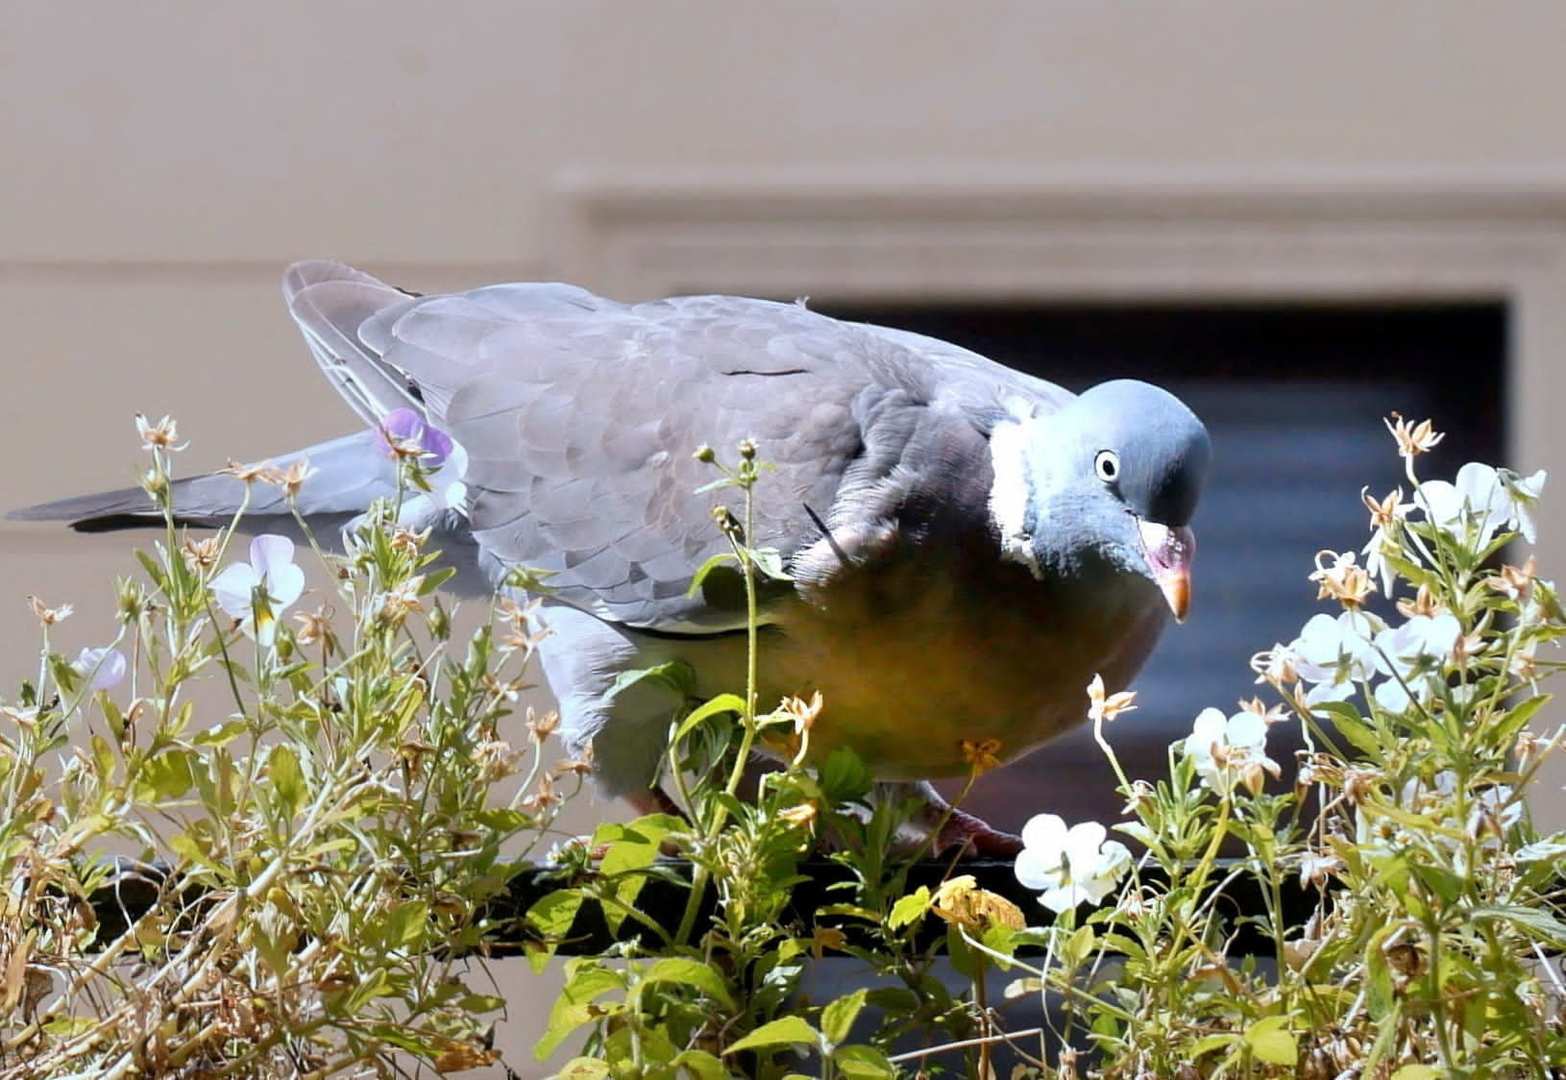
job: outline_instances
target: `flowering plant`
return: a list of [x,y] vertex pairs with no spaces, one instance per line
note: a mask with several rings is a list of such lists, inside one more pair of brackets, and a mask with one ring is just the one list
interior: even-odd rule
[[[396,1075],[421,1062],[449,1072],[494,1062],[488,1029],[505,1004],[481,977],[474,952],[495,929],[490,905],[548,830],[559,805],[541,756],[552,718],[519,726],[510,709],[535,644],[516,608],[497,603],[464,648],[435,590],[446,575],[422,534],[398,525],[393,501],[377,503],[348,534],[344,556],[322,553],[303,518],[285,514],[236,556],[235,540],[253,525],[244,513],[202,540],[177,529],[169,496],[178,440],[173,420],[137,423],[151,462],[143,484],[163,519],[161,543],[139,556],[145,579],[119,583],[114,640],[83,647],[69,663],[55,643],[73,629],[70,606],[31,601],[44,635],[41,667],[0,710],[0,1014],[0,1077]],[[298,548],[277,529],[293,532],[327,572],[331,598],[307,614],[286,615],[307,593]],[[291,505],[311,471],[302,461],[287,469],[231,466],[235,478],[278,486]],[[399,465],[399,491],[434,489],[429,476],[456,455],[448,444],[437,462],[410,453]],[[218,687],[229,702],[206,721],[197,720]],[[505,798],[500,785],[521,772],[521,789]]]
[[[526,949],[539,970],[595,916],[617,940],[604,954],[570,958],[536,1058],[566,1078],[888,1078],[954,1072],[989,1078],[1008,1054],[1018,1078],[1539,1076],[1566,1067],[1562,833],[1540,835],[1524,798],[1566,735],[1532,733],[1566,620],[1555,586],[1508,546],[1529,538],[1546,479],[1470,463],[1450,482],[1418,479],[1415,461],[1442,440],[1431,424],[1390,423],[1410,486],[1366,501],[1372,536],[1361,550],[1322,552],[1308,578],[1331,609],[1250,662],[1270,696],[1200,713],[1157,779],[1126,776],[1110,736],[1135,696],[1087,686],[1085,713],[1126,797],[1125,820],[1108,826],[1041,813],[1026,826],[1011,888],[932,849],[944,826],[872,778],[847,749],[808,765],[812,728],[831,701],[788,698],[765,711],[756,693],[758,587],[786,574],[777,552],[750,546],[760,452],[746,440],[731,464],[705,446],[696,454],[744,504],[715,518],[731,549],[700,570],[738,569],[749,610],[749,685],[701,702],[679,663],[626,675],[674,692],[665,775],[684,811],[607,824],[550,852],[554,887],[526,912]],[[530,576],[514,576],[459,659],[437,589],[444,576],[407,506],[460,503],[464,455],[442,432],[394,415],[382,432],[402,482],[351,533],[346,556],[325,555],[296,515],[299,549],[279,533],[256,536],[245,560],[229,554],[235,526],[201,541],[178,534],[169,502],[169,466],[180,445],[172,421],[138,425],[153,464],[145,484],[166,519],[144,583],[121,583],[118,635],[84,645],[70,662],[51,643],[71,609],[32,601],[46,640],[40,673],[0,710],[0,873],[14,883],[0,912],[0,1076],[389,1074],[414,1058],[447,1073],[493,1062],[486,1025],[504,1003],[473,985],[462,957],[501,931],[487,906],[535,850],[590,763],[541,764],[553,714],[507,724],[534,646]],[[140,882],[155,894],[145,912],[110,926],[87,901],[105,886]],[[324,560],[343,610],[284,615],[306,596],[298,552]],[[861,985],[818,1002],[807,997],[808,966],[831,956],[857,964]],[[191,684],[210,674],[227,686],[234,709],[205,730],[195,726]],[[292,501],[311,472],[302,461],[283,471],[234,466],[236,478],[277,484]],[[1278,725],[1298,727],[1307,748],[1289,763],[1268,750]],[[972,743],[969,784],[997,762],[999,746]],[[780,767],[747,780],[752,749],[765,745]],[[830,879],[824,903],[798,907],[811,875]],[[648,914],[652,892],[675,897],[668,919]],[[109,859],[108,841],[132,844],[136,858]],[[520,770],[522,787],[503,798],[495,785]]]
[[[1541,657],[1566,631],[1555,585],[1507,559],[1511,542],[1533,534],[1532,513],[1546,480],[1471,463],[1452,482],[1419,480],[1414,462],[1442,439],[1430,424],[1388,424],[1406,461],[1409,490],[1369,499],[1371,540],[1361,552],[1322,552],[1308,579],[1336,610],[1315,615],[1293,640],[1252,657],[1256,680],[1276,697],[1202,712],[1171,750],[1165,777],[1126,777],[1110,741],[1111,723],[1136,707],[1132,693],[1107,694],[1100,679],[1087,688],[1086,714],[1119,779],[1128,817],[1111,828],[1043,813],[1028,823],[1014,875],[1039,901],[1021,908],[964,873],[908,891],[908,861],[893,851],[900,810],[876,803],[868,784],[844,785],[858,765],[838,756],[817,772],[800,766],[810,727],[798,708],[758,716],[737,696],[699,706],[673,729],[673,771],[691,773],[681,740],[692,729],[706,732],[720,758],[742,733],[796,720],[779,742],[792,764],[769,777],[752,803],[721,787],[685,791],[705,834],[665,821],[659,837],[692,857],[718,887],[718,914],[698,937],[639,935],[626,948],[642,960],[623,978],[599,960],[574,966],[546,1051],[584,1023],[595,1033],[560,1076],[818,1076],[893,1077],[950,1068],[989,1077],[1004,1050],[1020,1077],[1339,1077],[1532,1076],[1566,1064],[1561,900],[1566,834],[1539,835],[1523,797],[1566,735],[1537,736],[1527,729],[1547,700],[1537,681],[1559,665]],[[784,918],[777,891],[797,880],[798,854],[813,837],[829,838],[850,875],[842,897],[805,924]],[[879,979],[869,987],[813,1008],[794,997],[803,956],[851,955]],[[1307,747],[1286,769],[1268,750],[1276,726],[1297,726]],[[675,960],[715,973],[672,989],[648,979]],[[937,976],[933,940],[970,988],[958,996]],[[1014,1023],[1027,998],[1038,1002],[1035,1023]],[[996,756],[975,745],[974,776]]]

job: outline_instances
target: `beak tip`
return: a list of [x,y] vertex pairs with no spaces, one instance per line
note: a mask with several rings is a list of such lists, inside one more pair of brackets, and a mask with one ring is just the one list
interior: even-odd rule
[[1160,576],[1158,583],[1176,623],[1183,624],[1188,616],[1190,605],[1190,579],[1187,572],[1172,572]]

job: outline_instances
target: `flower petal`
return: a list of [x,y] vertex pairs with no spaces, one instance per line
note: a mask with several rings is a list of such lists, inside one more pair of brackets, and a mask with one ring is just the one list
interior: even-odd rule
[[425,463],[427,467],[438,468],[446,463],[453,450],[454,442],[447,433],[432,425],[426,423],[419,440],[425,452]]
[[263,578],[272,579],[275,571],[284,566],[292,564],[295,549],[293,541],[284,536],[276,534],[262,534],[253,539],[250,546],[250,562],[256,574]]
[[274,615],[281,615],[283,610],[297,601],[305,587],[305,575],[301,568],[291,562],[275,568],[267,577],[266,583],[267,594],[271,602]]
[[80,674],[88,679],[87,690],[92,691],[108,689],[122,681],[126,673],[127,663],[125,655],[118,649],[89,647],[81,650],[71,666]]
[[1081,890],[1072,885],[1067,885],[1062,887],[1049,889],[1041,895],[1040,900],[1044,905],[1057,914],[1061,914],[1076,907],[1085,897]]
[[1259,751],[1265,748],[1267,733],[1267,724],[1264,718],[1256,713],[1242,710],[1229,718],[1226,725],[1226,739],[1229,745]]
[[252,591],[259,582],[259,576],[251,565],[244,563],[234,563],[227,567],[212,579],[209,586],[219,607],[233,618],[242,619],[249,617],[252,611]]
[[1056,887],[1061,883],[1062,876],[1058,853],[1050,853],[1031,848],[1026,848],[1017,857],[1014,867],[1014,875],[1019,883],[1030,890],[1041,890]]
[[1063,819],[1056,814],[1039,814],[1030,818],[1023,828],[1021,836],[1025,848],[1055,855],[1063,850],[1068,830]]

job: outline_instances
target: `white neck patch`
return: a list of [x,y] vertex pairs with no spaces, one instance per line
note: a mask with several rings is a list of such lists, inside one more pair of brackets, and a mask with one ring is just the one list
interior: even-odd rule
[[1026,527],[1030,488],[1027,472],[1027,447],[1034,437],[1038,419],[1029,417],[999,423],[991,430],[990,445],[994,480],[989,501],[990,515],[1000,535],[1002,559],[1024,565],[1035,578],[1042,581],[1043,575],[1033,548],[1033,537]]

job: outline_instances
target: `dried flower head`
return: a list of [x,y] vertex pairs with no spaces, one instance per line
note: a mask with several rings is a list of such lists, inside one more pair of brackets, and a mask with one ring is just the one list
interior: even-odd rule
[[48,608],[36,595],[28,595],[26,598],[34,615],[43,626],[52,626],[70,617],[73,613],[74,609],[71,604],[63,604],[56,608]]
[[534,742],[543,743],[557,730],[560,720],[558,712],[553,710],[540,714],[536,713],[533,707],[529,706],[526,711],[526,726]]
[[813,830],[819,814],[819,806],[814,800],[810,800],[779,812],[778,819],[794,827],[809,831]]
[[219,475],[227,475],[248,485],[259,479],[264,480],[265,476],[274,467],[269,463],[261,462],[245,464],[229,459],[225,467],[218,470]]
[[1525,600],[1531,591],[1536,575],[1536,561],[1531,555],[1522,567],[1503,565],[1500,572],[1484,579],[1485,586],[1506,596],[1513,601]]
[[430,527],[420,531],[411,530],[403,526],[398,526],[393,530],[389,543],[393,550],[406,555],[417,556],[432,533]]
[[137,413],[135,417],[135,425],[145,451],[160,450],[177,452],[186,448],[189,444],[178,444],[177,422],[167,415],[155,423],[149,422],[145,415]]
[[312,612],[296,614],[294,617],[299,626],[296,637],[299,644],[306,646],[322,643],[328,651],[335,651],[337,642],[331,621],[336,613],[330,605],[322,605]]
[[1134,704],[1136,693],[1129,691],[1120,691],[1107,696],[1104,682],[1101,675],[1095,673],[1086,690],[1090,702],[1088,716],[1095,723],[1112,721],[1125,712],[1133,711],[1138,707]]
[[1433,617],[1447,610],[1445,606],[1428,586],[1421,583],[1413,600],[1401,599],[1396,602],[1397,610],[1406,618],[1413,618],[1417,616]]
[[1349,609],[1358,608],[1376,589],[1370,576],[1365,569],[1359,566],[1354,552],[1336,553],[1330,550],[1324,550],[1317,553],[1315,563],[1316,569],[1308,578],[1319,586],[1317,599],[1335,599]]
[[808,702],[801,698],[793,696],[785,697],[780,704],[778,711],[791,719],[795,735],[803,735],[811,730],[823,707],[823,699],[820,691],[815,691]]
[[937,916],[945,921],[981,933],[996,926],[1017,930],[1025,928],[1025,918],[1020,908],[1006,898],[977,886],[976,879],[971,875],[961,875],[945,881],[933,894],[931,908]]
[[222,553],[221,537],[215,536],[206,537],[199,540],[187,536],[181,546],[181,552],[188,566],[198,572],[209,571],[215,567]]
[[474,750],[474,756],[482,768],[484,779],[491,782],[513,775],[520,771],[523,754],[503,740],[491,739],[479,743]]
[[262,481],[282,490],[285,496],[290,499],[296,498],[305,482],[318,471],[310,466],[307,459],[300,458],[285,468],[269,466],[257,474]]
[[556,787],[552,776],[548,773],[542,773],[538,778],[535,788],[520,803],[523,809],[530,813],[542,813],[560,804],[564,799]]
[[1276,643],[1271,649],[1258,652],[1251,657],[1250,667],[1257,675],[1255,682],[1259,684],[1266,683],[1281,687],[1291,685],[1297,682],[1299,678],[1293,651],[1281,643]]
[[964,759],[976,775],[985,773],[1000,766],[999,753],[1002,747],[1000,740],[992,738],[980,740],[963,739],[960,743],[961,750]]
[[585,777],[591,775],[595,768],[593,747],[590,743],[582,747],[575,758],[564,760],[557,765],[554,771],[557,776],[572,775],[579,777]]
[[416,575],[394,588],[386,590],[381,599],[381,606],[378,616],[384,622],[393,626],[399,625],[411,614],[422,610],[420,593],[424,582],[424,575]]
[[1361,493],[1362,501],[1370,513],[1370,527],[1372,531],[1383,531],[1392,527],[1407,514],[1409,506],[1402,503],[1403,490],[1399,486],[1379,502],[1368,494],[1369,490],[1366,486]]
[[1427,419],[1414,424],[1406,420],[1398,412],[1393,412],[1390,418],[1384,420],[1385,425],[1396,441],[1399,455],[1409,459],[1432,449],[1444,439],[1444,433],[1435,432],[1431,420]]

